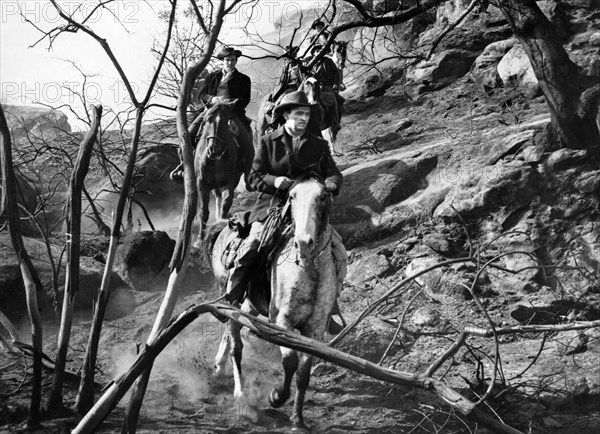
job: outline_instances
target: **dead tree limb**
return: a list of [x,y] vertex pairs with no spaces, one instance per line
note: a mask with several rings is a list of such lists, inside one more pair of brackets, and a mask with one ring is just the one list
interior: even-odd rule
[[[182,81],[177,107],[177,128],[184,169],[184,201],[177,239],[170,265],[170,275],[164,298],[147,342],[153,341],[158,332],[171,317],[178,297],[178,292],[187,269],[193,222],[196,212],[198,197],[193,159],[193,152],[192,139],[188,129],[187,114],[187,109],[194,83],[199,75],[206,67],[215,48],[226,13],[226,0],[221,0],[216,9],[204,56],[185,71]],[[143,374],[137,382],[132,392],[126,415],[123,422],[122,433],[135,433],[139,414],[152,368],[152,362],[148,362],[145,367]],[[231,3],[230,8],[240,2],[236,0]]]
[[87,174],[94,144],[99,130],[102,112],[102,106],[93,106],[93,120],[90,130],[84,138],[80,146],[78,156],[72,173],[69,196],[70,198],[67,228],[68,258],[66,272],[64,293],[58,343],[58,350],[55,365],[55,370],[53,382],[48,404],[49,410],[55,410],[62,407],[62,396],[64,376],[71,332],[73,311],[75,298],[79,290],[79,281],[81,237],[82,192],[85,178]]
[[36,271],[24,245],[21,233],[18,207],[17,202],[15,176],[13,166],[11,136],[3,110],[0,104],[0,133],[2,140],[0,147],[2,182],[3,187],[0,205],[0,213],[6,214],[12,245],[17,256],[25,288],[26,300],[31,324],[33,357],[33,381],[28,424],[31,427],[38,425],[40,412],[41,398],[42,363],[42,324],[38,309],[37,296],[37,289],[41,289],[42,286]]
[[83,418],[74,430],[72,434],[92,433],[117,404],[140,374],[147,368],[175,336],[202,314],[209,313],[224,316],[250,329],[261,338],[270,342],[304,352],[377,379],[405,386],[422,388],[434,392],[438,397],[461,413],[470,416],[498,432],[515,434],[520,432],[494,419],[477,409],[474,403],[461,395],[443,381],[421,374],[405,373],[382,367],[368,361],[332,348],[326,344],[291,332],[241,311],[231,306],[211,303],[190,307],[168,323],[158,332],[155,338],[147,343],[129,369],[111,383],[105,393],[91,410]]

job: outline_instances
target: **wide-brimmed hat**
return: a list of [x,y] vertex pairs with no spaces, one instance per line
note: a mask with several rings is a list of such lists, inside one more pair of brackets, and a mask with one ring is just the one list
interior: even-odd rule
[[277,117],[285,111],[293,108],[300,107],[312,107],[312,104],[309,103],[306,93],[302,91],[294,91],[283,96],[278,105],[274,109],[274,116]]
[[241,51],[232,47],[224,47],[220,52],[216,54],[216,58],[220,60],[222,60],[226,57],[231,55],[235,55],[237,59],[238,58],[242,55]]
[[316,27],[321,26],[325,27],[325,23],[323,21],[319,20],[315,20],[310,28],[314,30]]

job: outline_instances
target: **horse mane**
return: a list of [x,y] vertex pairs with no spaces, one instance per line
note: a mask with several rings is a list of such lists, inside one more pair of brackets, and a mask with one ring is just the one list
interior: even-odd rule
[[223,105],[219,102],[217,102],[207,109],[204,115],[204,120],[207,121],[211,117],[218,111],[222,111],[227,112],[227,111]]
[[324,179],[316,169],[310,168],[309,169],[309,170],[295,178],[292,185],[289,190],[290,190],[298,184],[304,182],[308,180],[313,179],[317,181],[322,184],[324,184]]

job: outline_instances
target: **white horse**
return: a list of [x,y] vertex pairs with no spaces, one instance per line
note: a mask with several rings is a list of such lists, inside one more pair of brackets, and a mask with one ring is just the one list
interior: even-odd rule
[[[328,219],[332,206],[332,197],[321,179],[315,176],[309,176],[295,181],[289,192],[290,209],[294,231],[278,248],[268,269],[271,290],[270,303],[261,313],[268,315],[271,322],[287,330],[299,330],[302,335],[319,340],[323,339],[328,318],[338,294],[340,284],[344,276],[338,276],[332,253],[333,229]],[[296,373],[296,392],[292,420],[294,427],[305,428],[302,413],[305,393],[309,384],[312,356],[280,346],[284,373],[283,381],[269,393],[269,404],[275,408],[281,407],[289,398],[291,382]],[[228,354],[232,357],[235,384],[234,397],[243,397],[243,385],[241,369],[242,343],[239,324],[229,320],[228,330],[224,333],[216,358],[216,375],[223,374]],[[227,273],[222,264],[223,248],[230,236],[229,228],[225,227],[218,235],[214,245],[208,247],[212,260],[213,271],[222,288],[226,285]],[[259,310],[251,294],[244,304],[244,309],[258,315]]]

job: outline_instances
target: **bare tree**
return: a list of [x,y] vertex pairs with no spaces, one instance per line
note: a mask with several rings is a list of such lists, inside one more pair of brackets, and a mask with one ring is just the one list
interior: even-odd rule
[[[119,198],[114,216],[108,256],[94,316],[94,320],[86,354],[81,386],[77,404],[77,408],[86,408],[90,406],[93,399],[92,389],[95,363],[99,336],[106,306],[110,294],[109,287],[110,277],[116,254],[123,214],[130,189],[140,138],[142,120],[150,100],[168,48],[168,42],[165,46],[165,55],[159,61],[155,72],[149,84],[147,92],[142,100],[138,100],[133,87],[107,41],[92,30],[87,23],[90,17],[99,9],[107,9],[107,4],[112,1],[99,2],[89,15],[78,21],[61,7],[55,0],[50,1],[65,24],[55,28],[44,34],[51,44],[57,37],[66,32],[71,33],[83,32],[98,42],[117,71],[126,89],[131,102],[135,109],[135,117],[128,159],[122,182]],[[49,409],[55,409],[62,406],[62,382],[58,375],[55,379],[48,404]],[[62,321],[59,348],[68,346],[69,333],[65,330],[71,324],[67,321]],[[56,360],[57,372],[64,370],[66,359],[66,351]],[[173,19],[170,19],[167,40],[170,40]],[[172,16],[176,7],[176,0],[171,0]],[[76,12],[81,8],[75,8]]]
[[[193,221],[195,217],[198,199],[192,149],[192,138],[188,130],[187,109],[189,104],[194,83],[201,72],[205,69],[216,46],[224,19],[242,0],[235,0],[226,7],[226,0],[220,0],[218,4],[202,12],[198,7],[195,0],[190,0],[201,27],[206,32],[207,44],[202,58],[192,65],[188,67],[183,76],[177,107],[177,128],[184,168],[184,186],[185,192],[184,201],[177,239],[170,265],[170,275],[164,298],[156,318],[148,339],[149,344],[154,341],[162,328],[170,319],[178,297],[178,292],[187,271]],[[135,433],[139,414],[152,368],[151,362],[144,369],[133,388],[126,416],[123,422],[122,432]]]
[[17,255],[25,288],[27,304],[31,324],[33,356],[33,384],[30,407],[30,416],[27,424],[31,427],[35,427],[39,422],[41,398],[42,362],[42,345],[43,341],[41,320],[38,309],[37,296],[37,289],[41,287],[41,283],[25,247],[21,236],[19,214],[16,197],[16,188],[13,167],[10,133],[2,107],[0,105],[0,133],[2,137],[1,151],[2,193],[2,199],[0,205],[0,214],[6,212],[12,244]]
[[100,125],[102,106],[95,106],[93,112],[94,121],[90,130],[82,142],[72,175],[70,186],[70,193],[69,216],[67,222],[68,250],[68,257],[59,337],[58,341],[59,345],[56,360],[56,368],[53,385],[52,393],[50,397],[51,401],[58,402],[62,400],[57,394],[61,393],[64,376],[72,320],[74,299],[79,289],[79,282],[81,235],[81,199],[84,180],[87,174],[93,146],[95,142]]

